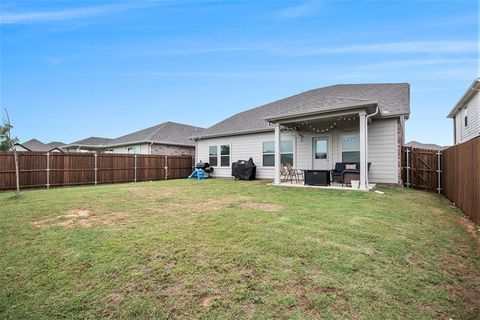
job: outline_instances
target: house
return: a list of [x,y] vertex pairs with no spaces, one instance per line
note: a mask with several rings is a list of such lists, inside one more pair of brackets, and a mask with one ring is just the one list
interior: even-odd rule
[[440,150],[438,151],[444,150],[448,148],[448,146],[442,146],[435,144],[429,144],[423,143],[416,141],[413,140],[405,144],[406,147],[410,147],[419,149],[436,150]]
[[148,154],[171,155],[189,155],[193,156],[195,153],[195,142],[188,138],[205,129],[197,127],[173,122],[166,122],[113,139],[92,137],[72,143],[63,147],[64,150],[75,151],[92,151],[114,153]]
[[102,152],[108,143],[113,139],[101,137],[96,137],[92,136],[63,146],[62,150],[69,152]]
[[459,144],[465,142],[478,136],[480,136],[480,78],[477,78],[467,90],[448,115],[448,117],[453,119],[454,144]]
[[[252,157],[257,166],[257,178],[274,179],[275,184],[280,184],[280,165],[289,163],[298,169],[332,170],[337,162],[360,162],[361,189],[368,188],[368,182],[391,184],[399,184],[401,180],[401,147],[404,142],[404,125],[409,116],[410,86],[406,83],[387,83],[383,84],[348,84],[334,85],[305,92],[239,113],[210,127],[192,138],[196,141],[196,161],[209,162],[215,169],[213,176],[228,178],[231,174],[231,162]],[[367,174],[368,162],[371,164]]]
[[16,143],[15,146],[16,151],[26,151],[47,152],[62,152],[61,147],[66,144],[60,142],[52,142],[45,144],[42,142],[36,139],[31,139],[31,140],[21,143]]

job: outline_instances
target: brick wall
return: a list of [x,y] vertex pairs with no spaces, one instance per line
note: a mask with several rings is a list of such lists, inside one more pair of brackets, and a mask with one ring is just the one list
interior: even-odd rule
[[171,145],[153,144],[151,147],[151,154],[162,155],[178,155],[178,156],[182,155],[195,156],[195,147],[175,146]]

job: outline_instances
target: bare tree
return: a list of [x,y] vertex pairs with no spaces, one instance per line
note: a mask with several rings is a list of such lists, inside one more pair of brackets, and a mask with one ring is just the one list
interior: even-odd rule
[[19,175],[19,171],[18,158],[17,151],[15,145],[19,140],[15,137],[11,137],[11,130],[13,127],[10,122],[10,121],[7,109],[5,107],[5,118],[2,125],[0,125],[0,141],[4,142],[4,143],[9,145],[11,150],[13,151],[14,157],[15,166],[16,182],[16,196],[18,197],[20,196]]

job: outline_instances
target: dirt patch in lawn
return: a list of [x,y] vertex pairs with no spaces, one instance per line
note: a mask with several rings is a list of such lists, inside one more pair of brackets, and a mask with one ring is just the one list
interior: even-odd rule
[[143,198],[157,198],[168,197],[173,196],[180,193],[182,190],[178,188],[162,189],[147,188],[133,187],[135,188],[131,188],[127,189],[127,190],[135,195],[140,197]]
[[39,228],[54,227],[60,227],[69,228],[78,226],[79,227],[91,227],[95,225],[107,225],[124,224],[129,223],[127,219],[128,215],[127,213],[119,212],[113,212],[107,215],[97,216],[89,210],[85,209],[74,209],[67,212],[66,214],[57,216],[53,218],[45,219],[33,222],[33,225]]
[[480,238],[479,233],[476,228],[473,222],[468,219],[468,218],[460,216],[455,216],[455,220],[464,228],[469,232],[476,241],[478,243],[480,243]]
[[247,203],[242,203],[240,206],[245,209],[250,210],[258,210],[268,212],[277,212],[283,209],[283,206],[273,203],[263,203],[249,202],[245,202]]
[[202,307],[208,308],[212,306],[214,299],[214,297],[207,296],[207,297],[202,298],[201,303]]
[[177,218],[179,217],[178,213],[183,214],[191,214],[214,213],[224,209],[235,203],[238,199],[227,197],[217,198],[211,199],[197,198],[193,197],[191,198],[186,198],[179,201],[168,201],[161,204],[152,204],[151,207],[154,211],[159,213],[173,215]]

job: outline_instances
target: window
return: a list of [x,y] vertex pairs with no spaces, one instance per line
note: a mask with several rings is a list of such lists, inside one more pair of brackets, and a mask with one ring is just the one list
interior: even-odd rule
[[263,166],[274,166],[274,159],[275,145],[273,141],[268,141],[270,142],[263,142]]
[[209,146],[209,164],[212,166],[217,166],[218,164],[218,157],[217,146]]
[[220,157],[221,155],[221,165],[222,167],[226,167],[230,166],[230,145],[221,145],[220,148],[221,152]]
[[468,125],[468,114],[467,107],[465,107],[463,112],[464,118],[464,126],[467,127]]
[[293,166],[293,141],[291,140],[282,140],[281,143],[280,154],[281,152],[281,164],[285,165],[289,164]]
[[359,134],[344,134],[346,135],[342,135],[342,142],[341,140],[342,148],[342,162],[360,162],[360,143]]
[[131,147],[127,147],[127,153],[131,154],[135,154],[138,153],[139,147],[137,146],[129,146]]
[[321,139],[316,139],[315,142],[315,159],[327,159],[328,151],[328,139],[323,138]]
[[[282,140],[280,149],[281,157],[281,164],[288,164],[293,165],[293,140]],[[272,140],[267,142],[263,142],[263,166],[275,166],[275,144]]]

